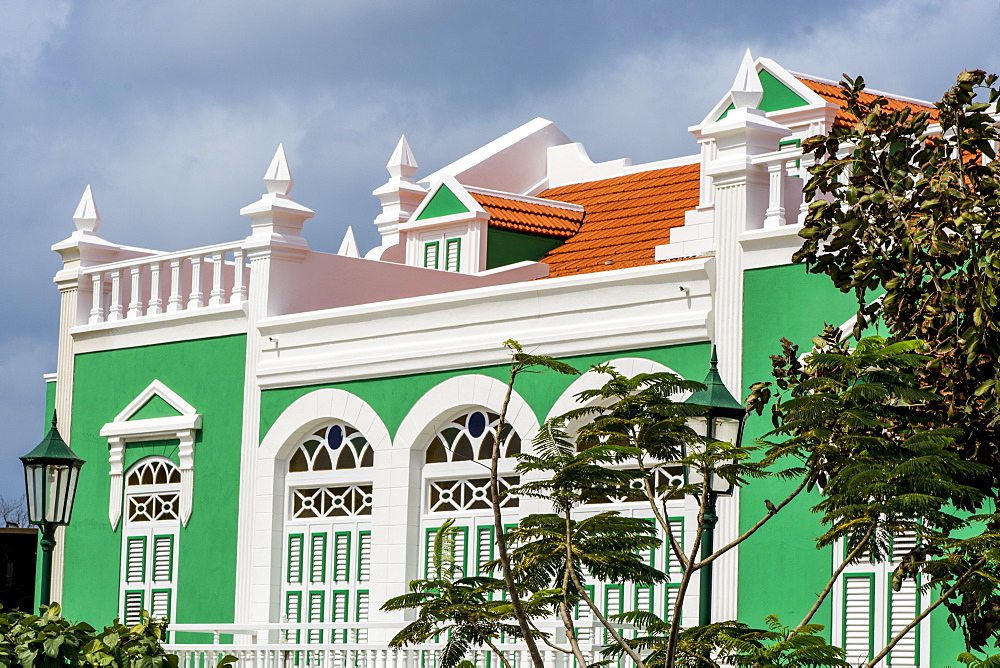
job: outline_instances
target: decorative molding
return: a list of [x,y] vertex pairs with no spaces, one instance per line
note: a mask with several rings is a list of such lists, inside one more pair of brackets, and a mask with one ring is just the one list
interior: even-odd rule
[[[257,379],[262,389],[501,364],[507,360],[501,343],[515,333],[523,346],[541,346],[548,355],[561,356],[695,342],[708,340],[707,322],[712,306],[707,258],[482,288],[332,309],[321,312],[268,318],[260,323],[261,334],[279,339],[280,347],[263,349]],[[449,314],[448,336],[440,336],[443,311]],[[496,303],[504,303],[502,313],[496,310]],[[428,347],[428,335],[436,344]]]
[[[112,420],[101,428],[100,435],[108,439],[111,488],[109,503],[109,520],[112,528],[116,529],[121,518],[124,486],[124,455],[127,443],[176,438],[179,442],[179,466],[181,474],[180,520],[185,527],[192,513],[194,445],[196,432],[201,428],[202,417],[194,407],[160,381],[154,380]],[[153,396],[158,396],[181,415],[175,416],[130,420]]]
[[[580,376],[559,396],[546,416],[547,420],[585,405],[579,403],[576,397],[581,391],[597,389],[603,386],[608,377],[591,369]],[[680,376],[676,371],[655,361],[645,358],[637,358],[631,357],[610,360],[606,363],[624,376],[632,376],[642,373],[656,373],[667,372]],[[691,393],[679,393],[671,397],[676,401],[682,401]]]
[[[250,550],[242,557],[252,562],[253,569],[248,569],[249,585],[245,621],[268,622],[278,621],[280,614],[281,553],[274,548],[274,537],[282,535],[284,518],[285,462],[299,442],[325,422],[335,419],[349,424],[363,434],[375,452],[376,466],[372,471],[377,474],[380,460],[391,450],[392,440],[383,422],[371,406],[355,395],[342,390],[326,388],[314,391],[296,399],[280,414],[256,449],[255,477],[244,482],[252,491],[250,519],[252,530]],[[379,485],[382,481],[377,479],[372,482],[379,488],[375,501],[375,513],[379,512],[380,494],[388,495],[389,489]]]

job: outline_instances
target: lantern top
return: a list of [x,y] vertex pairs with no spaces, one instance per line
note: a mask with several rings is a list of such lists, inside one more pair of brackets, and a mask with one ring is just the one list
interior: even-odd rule
[[24,465],[41,464],[62,464],[72,466],[79,466],[86,462],[76,456],[62,438],[58,431],[56,413],[54,412],[50,429],[40,443],[29,453],[19,458]]
[[718,371],[718,364],[717,347],[713,345],[709,371],[703,384],[707,387],[691,395],[684,403],[694,405],[705,406],[711,408],[731,410],[745,412],[745,407],[735,398],[724,384]]

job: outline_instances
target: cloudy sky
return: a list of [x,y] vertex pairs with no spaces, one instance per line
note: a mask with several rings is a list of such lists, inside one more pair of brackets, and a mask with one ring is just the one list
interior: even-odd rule
[[480,1],[282,0],[98,1],[0,0],[0,195],[4,239],[0,252],[0,494],[21,494],[20,456],[39,442],[45,423],[42,374],[54,370],[59,295],[50,280],[61,264],[48,247],[73,231],[72,214],[86,184],[92,184],[107,240],[130,245],[174,250],[243,238],[250,228],[237,211],[263,193],[261,177],[278,143],[283,141],[296,183],[293,195],[318,213],[305,230],[314,249],[336,251],[348,224],[354,227],[362,252],[377,244],[372,220],[380,208],[370,192],[386,180],[384,165],[401,133],[406,134],[424,175],[538,115],[552,120],[597,161],[626,157],[643,162],[696,152],[686,127],[697,122],[728,89],[746,47],[791,69],[836,79],[843,72],[863,75],[873,88],[934,100],[964,67],[1000,71],[999,0],[788,1],[510,0]]

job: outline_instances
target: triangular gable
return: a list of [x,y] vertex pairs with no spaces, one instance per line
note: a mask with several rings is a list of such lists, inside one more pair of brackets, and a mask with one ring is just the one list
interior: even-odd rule
[[488,214],[465,188],[453,177],[449,175],[444,175],[431,187],[421,203],[414,212],[411,221],[417,223],[425,221],[433,223],[471,218],[489,218]]
[[130,421],[155,418],[172,417],[183,415],[158,394],[154,394],[151,398],[127,419]]
[[441,184],[436,191],[432,194],[427,202],[415,219],[419,220],[469,212],[469,210],[451,190],[447,185]]
[[[192,416],[197,414],[195,408],[159,380],[154,380],[124,408],[114,419],[116,423],[142,419],[150,419],[179,416]],[[146,416],[139,413],[145,413],[147,405],[151,406]],[[152,414],[158,411],[162,414]]]
[[[757,108],[767,113],[815,105],[826,106],[826,101],[775,61],[767,58],[756,58],[754,65],[763,90],[763,96]],[[706,117],[703,123],[715,122],[723,119],[734,108],[729,92],[725,95]]]

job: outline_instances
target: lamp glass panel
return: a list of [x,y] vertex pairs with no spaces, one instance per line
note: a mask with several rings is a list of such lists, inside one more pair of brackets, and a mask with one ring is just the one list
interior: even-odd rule
[[693,430],[700,436],[704,437],[708,435],[708,421],[707,416],[693,416],[686,419],[686,425]]
[[39,523],[43,521],[44,507],[44,490],[43,485],[44,467],[39,465],[25,464],[26,493],[29,517],[29,521],[33,523]]
[[65,511],[63,521],[64,524],[69,524],[75,499],[76,489],[79,477],[80,469],[80,465],[70,466],[68,473],[69,477],[67,498]]
[[739,431],[740,421],[730,418],[717,417],[713,419],[714,425],[714,438],[717,440],[735,444]]
[[61,523],[66,504],[66,493],[68,489],[68,477],[69,466],[50,464],[47,468],[46,482],[48,502],[44,519],[51,523]]

